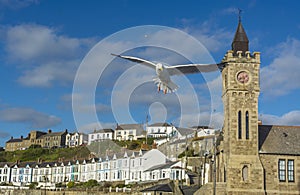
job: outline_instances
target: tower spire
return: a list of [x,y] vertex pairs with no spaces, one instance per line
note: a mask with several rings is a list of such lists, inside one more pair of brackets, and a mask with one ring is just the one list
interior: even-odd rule
[[234,54],[235,56],[237,51],[242,51],[242,55],[244,55],[246,51],[249,51],[249,41],[245,31],[242,25],[241,18],[241,14],[242,10],[240,9],[238,9],[239,13],[238,17],[239,19],[238,26],[236,30],[234,38],[232,44],[232,49],[234,52]]

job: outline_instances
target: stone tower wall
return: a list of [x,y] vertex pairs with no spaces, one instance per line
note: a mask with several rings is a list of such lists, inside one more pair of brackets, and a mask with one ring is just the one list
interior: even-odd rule
[[[238,194],[242,192],[245,194],[263,194],[264,190],[263,181],[263,169],[258,154],[258,98],[260,90],[259,85],[260,53],[256,52],[251,55],[249,51],[242,55],[242,52],[237,52],[237,55],[233,55],[233,51],[228,51],[222,62],[225,65],[222,71],[223,85],[223,93],[222,95],[224,107],[224,127],[223,125],[224,140],[221,146],[224,155],[222,162],[224,168],[220,170],[220,175],[224,175],[224,178],[220,181],[225,181],[227,194]],[[248,81],[244,83],[239,82],[237,78],[240,72],[245,72],[248,76]],[[246,135],[246,124],[248,124],[248,138]],[[239,138],[239,122],[241,129],[241,135]],[[241,112],[240,122],[239,121],[238,112]],[[246,122],[246,111],[248,114],[248,122]]]

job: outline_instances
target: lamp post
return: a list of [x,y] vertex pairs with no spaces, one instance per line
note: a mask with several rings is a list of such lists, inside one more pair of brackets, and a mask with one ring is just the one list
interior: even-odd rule
[[214,158],[213,173],[213,180],[214,178],[213,183],[213,195],[216,195],[216,133],[214,136],[213,145],[214,149],[214,153],[213,156],[214,154]]

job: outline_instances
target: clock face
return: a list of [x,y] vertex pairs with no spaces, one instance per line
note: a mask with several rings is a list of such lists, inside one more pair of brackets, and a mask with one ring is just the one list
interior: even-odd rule
[[237,80],[241,83],[245,84],[248,83],[250,78],[249,77],[248,73],[246,71],[242,71],[238,73],[237,76]]

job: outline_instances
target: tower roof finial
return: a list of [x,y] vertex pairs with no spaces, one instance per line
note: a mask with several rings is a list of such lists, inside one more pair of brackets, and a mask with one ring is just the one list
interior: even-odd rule
[[242,11],[239,7],[238,10],[238,17],[240,23],[241,21],[241,15]]

